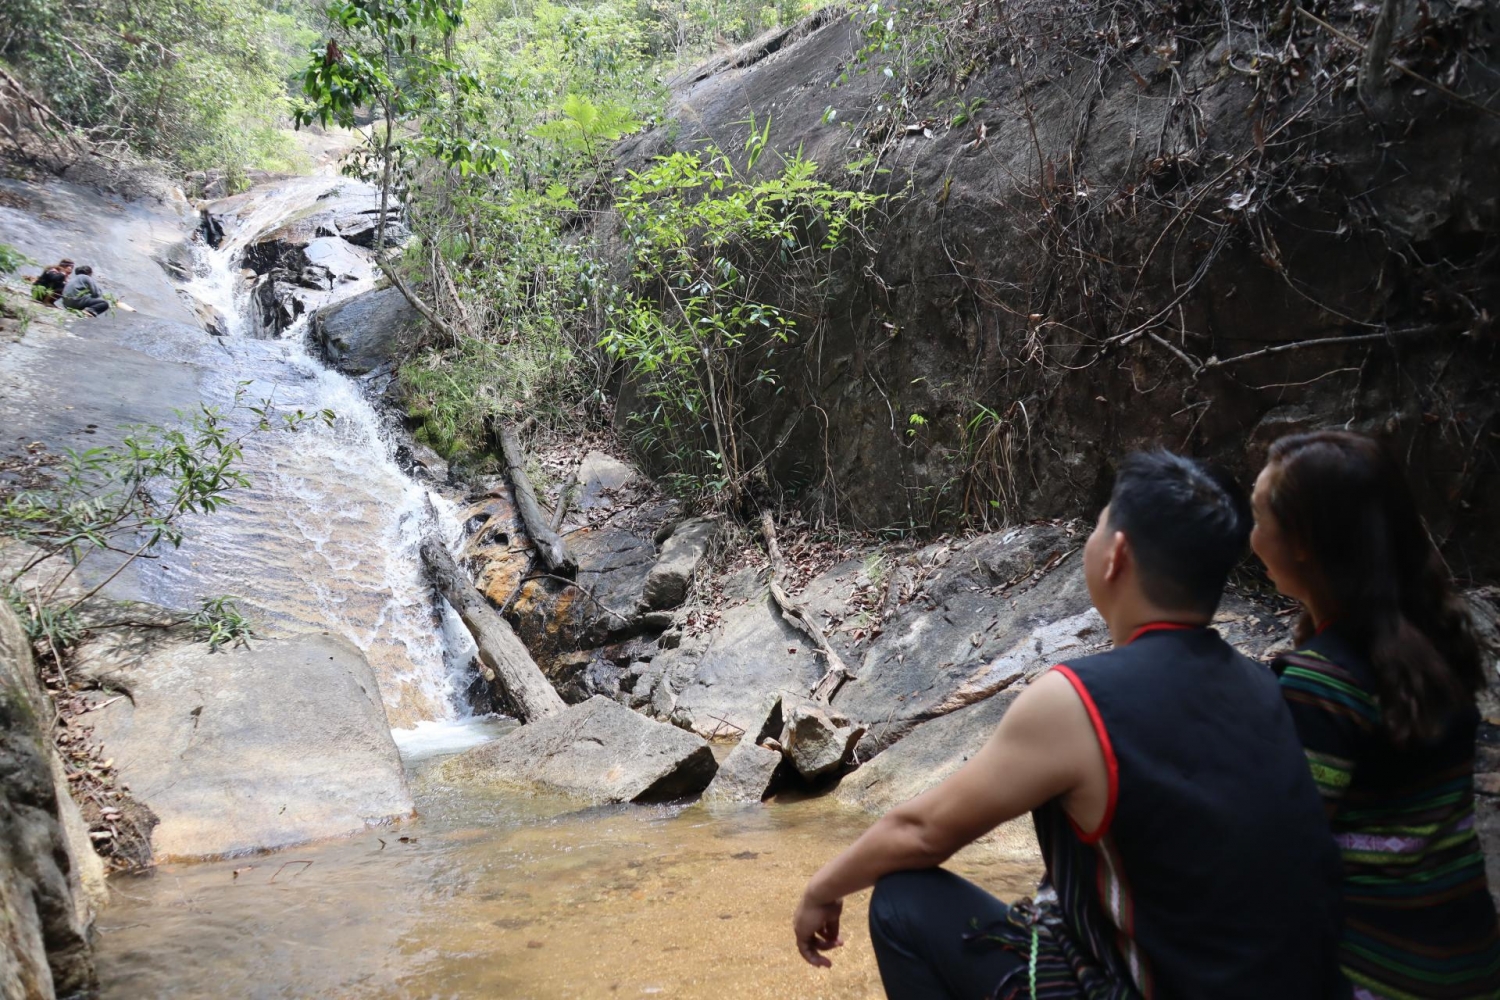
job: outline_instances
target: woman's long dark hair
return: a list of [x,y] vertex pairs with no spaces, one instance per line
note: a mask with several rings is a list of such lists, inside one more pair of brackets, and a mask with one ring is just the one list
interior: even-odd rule
[[[1456,709],[1471,703],[1486,679],[1467,604],[1455,592],[1452,579],[1418,513],[1411,491],[1395,459],[1373,438],[1349,432],[1327,431],[1288,436],[1273,443],[1267,463],[1272,469],[1268,505],[1289,541],[1308,556],[1313,570],[1309,582],[1333,617],[1337,631],[1365,654],[1373,667],[1384,723],[1398,747],[1436,739]],[[1294,635],[1299,644],[1311,637],[1314,623],[1305,611]]]

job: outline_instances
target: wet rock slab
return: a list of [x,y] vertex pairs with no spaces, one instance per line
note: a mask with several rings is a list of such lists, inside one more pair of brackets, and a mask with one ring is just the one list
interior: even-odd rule
[[136,796],[161,818],[151,840],[157,859],[212,857],[289,845],[344,835],[412,814],[413,805],[373,673],[360,650],[343,638],[319,634],[253,641],[251,647],[210,651],[206,644],[126,632],[82,648],[76,671],[131,696],[101,695],[94,730]]
[[422,318],[397,288],[390,287],[361,293],[346,301],[320,311],[315,317],[310,335],[325,362],[346,374],[363,376],[395,364],[412,348],[421,329]]
[[711,749],[701,738],[638,714],[605,697],[596,696],[559,714],[523,726],[502,738],[462,754],[442,766],[439,779],[464,786],[492,784],[530,786],[575,795],[599,803],[665,801],[701,792],[713,779],[717,767]]

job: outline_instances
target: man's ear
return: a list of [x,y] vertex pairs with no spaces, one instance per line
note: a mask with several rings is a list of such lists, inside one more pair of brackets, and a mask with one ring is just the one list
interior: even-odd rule
[[1110,538],[1104,566],[1104,579],[1112,583],[1118,581],[1124,574],[1130,563],[1131,555],[1127,538],[1124,532],[1116,530]]

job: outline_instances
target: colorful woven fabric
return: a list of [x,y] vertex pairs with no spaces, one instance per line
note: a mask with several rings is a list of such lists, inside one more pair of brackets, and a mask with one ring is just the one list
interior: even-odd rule
[[1500,929],[1486,881],[1483,856],[1474,827],[1473,760],[1478,713],[1471,708],[1453,720],[1439,742],[1413,750],[1397,750],[1386,736],[1370,666],[1333,630],[1327,630],[1299,651],[1279,657],[1274,665],[1302,739],[1314,779],[1324,799],[1344,865],[1344,929],[1340,961],[1358,996],[1367,1000],[1494,1000],[1500,996]]
[[1071,830],[1062,809],[1053,802],[1034,812],[1034,820],[1049,871],[1034,900],[1024,900],[1012,906],[1007,919],[984,930],[977,936],[1031,957],[1035,966],[1034,987],[1029,968],[999,984],[995,1000],[1141,1000],[1121,953],[1114,946],[1116,935],[1102,913],[1097,857],[1112,849],[1105,838],[1095,845],[1100,854],[1082,846]]

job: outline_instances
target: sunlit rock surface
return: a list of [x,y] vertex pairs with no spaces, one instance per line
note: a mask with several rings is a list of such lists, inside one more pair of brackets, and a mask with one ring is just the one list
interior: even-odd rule
[[226,647],[216,652],[183,636],[111,632],[81,649],[75,672],[130,693],[128,698],[100,697],[101,708],[93,714],[96,738],[104,744],[134,795],[161,819],[151,838],[157,860],[223,856],[345,835],[409,816],[414,808],[374,676],[362,653],[344,638],[321,634],[251,641],[249,647]]

